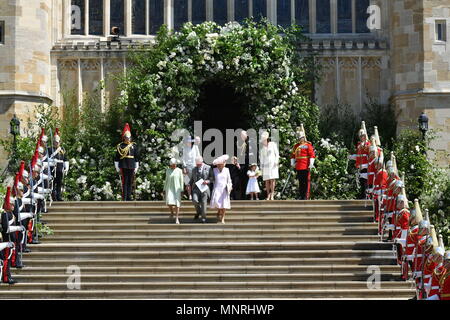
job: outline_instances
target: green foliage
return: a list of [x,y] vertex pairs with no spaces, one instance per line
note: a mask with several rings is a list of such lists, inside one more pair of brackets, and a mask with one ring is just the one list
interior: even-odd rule
[[369,135],[373,134],[373,127],[377,126],[382,144],[384,149],[391,149],[394,141],[396,137],[397,125],[395,111],[394,106],[389,104],[386,105],[377,103],[373,101],[368,102],[370,103],[365,104],[361,118],[366,122],[366,125]]
[[346,104],[337,104],[335,105],[327,105],[320,108],[320,119],[319,128],[321,136],[325,138],[330,138],[334,137],[334,140],[342,141],[349,150],[354,150],[355,139],[356,133],[360,126],[360,122],[355,115],[351,106]]
[[395,142],[393,147],[393,151],[396,156],[397,166],[399,173],[404,172],[407,186],[406,190],[409,198],[412,199],[419,198],[421,194],[429,193],[431,189],[432,183],[430,177],[433,165],[427,158],[426,152],[428,149],[427,141],[423,140],[421,133],[417,131],[409,130],[405,130],[400,133]]
[[391,150],[393,142],[396,136],[396,132],[397,124],[393,106],[389,104],[387,105],[379,104],[373,101],[370,101],[363,106],[363,112],[359,115],[356,114],[351,106],[347,104],[342,104],[328,105],[321,108],[320,117],[319,129],[322,137],[330,138],[336,136],[339,141],[343,141],[345,146],[353,153],[358,138],[357,132],[361,124],[361,120],[365,121],[369,136],[374,133],[373,127],[377,125],[380,137],[384,150]]
[[347,161],[348,150],[341,142],[330,143],[330,139],[321,139],[321,143],[316,146],[316,154],[317,158],[315,164],[317,169],[312,172],[313,177],[312,182],[312,199],[355,199],[357,194],[355,178],[355,170],[353,165],[349,164],[348,159]]
[[[201,86],[212,79],[221,81],[233,87],[237,95],[245,96],[248,103],[249,113],[256,116],[250,119],[250,126],[255,129],[278,129],[280,134],[280,177],[285,180],[289,172],[289,155],[295,140],[296,127],[303,123],[312,142],[318,141],[319,133],[317,125],[319,112],[317,107],[306,97],[307,85],[316,74],[304,66],[311,66],[311,59],[304,59],[299,56],[294,45],[296,39],[301,36],[297,27],[289,29],[281,29],[265,21],[258,23],[249,20],[244,24],[229,23],[222,28],[213,22],[206,22],[199,25],[185,24],[181,31],[171,34],[163,27],[158,34],[155,45],[148,51],[138,51],[131,54],[132,65],[127,71],[127,75],[121,86],[124,92],[121,98],[126,114],[124,121],[130,122],[140,145],[145,152],[137,184],[137,192],[141,199],[151,199],[160,198],[159,193],[162,188],[164,168],[172,154],[172,147],[178,143],[170,140],[170,135],[177,129],[185,128],[192,132],[193,123],[190,115],[198,104]],[[287,192],[284,196],[291,197],[293,193]]]
[[429,209],[430,217],[438,232],[443,234],[446,244],[449,245],[448,238],[450,234],[450,172],[449,168],[441,168],[427,158],[427,151],[433,151],[429,144],[437,137],[437,133],[433,131],[429,131],[425,140],[419,131],[409,130],[403,130],[393,144],[393,150],[396,157],[398,170],[405,173],[406,187],[406,192],[409,200],[419,199],[421,207]]

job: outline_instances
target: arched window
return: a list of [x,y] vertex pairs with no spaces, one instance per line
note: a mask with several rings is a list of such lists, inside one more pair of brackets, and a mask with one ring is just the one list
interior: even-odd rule
[[309,31],[309,0],[296,0],[295,3],[295,20],[298,25],[302,26],[304,32],[308,33]]
[[206,4],[205,0],[192,0],[192,23],[195,24],[200,24],[206,21]]
[[252,3],[253,9],[252,16],[254,17],[255,21],[260,21],[262,17],[267,17],[267,1],[265,0],[253,0]]
[[214,0],[213,3],[213,21],[220,25],[224,25],[228,20],[228,17],[227,12],[228,14],[227,5],[227,0]]
[[149,30],[150,34],[156,34],[161,26],[163,25],[164,21],[164,0],[150,0],[149,5]]
[[338,25],[337,30],[338,33],[352,33],[353,31],[352,16],[352,0],[338,0],[337,5],[337,21]]
[[104,12],[103,5],[103,0],[89,0],[89,35],[95,35],[99,36],[104,34],[103,25],[103,16]]
[[74,35],[84,35],[85,33],[85,0],[72,0],[71,3],[71,34]]
[[122,0],[110,0],[110,24],[111,28],[115,26],[120,28],[120,35],[124,35],[125,33],[125,22],[124,24],[125,10],[124,1]]
[[234,7],[234,20],[240,22],[241,22],[247,18],[248,18],[249,14],[249,1],[247,0],[235,0]]
[[182,25],[188,21],[188,0],[174,0],[173,4],[174,12],[174,29],[178,31],[179,30],[181,29]]
[[132,33],[142,35],[146,34],[146,0],[133,0],[132,3]]
[[356,1],[355,5],[356,27],[356,33],[366,33],[370,32],[370,31],[367,26],[367,21],[369,17],[367,10],[370,5],[370,0],[354,0]]
[[291,0],[278,0],[277,3],[277,24],[282,26],[285,27],[289,27],[291,24]]
[[331,13],[330,0],[316,0],[316,33],[331,33]]

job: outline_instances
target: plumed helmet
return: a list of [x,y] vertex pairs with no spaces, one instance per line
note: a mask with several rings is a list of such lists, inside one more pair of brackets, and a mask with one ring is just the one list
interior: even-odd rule
[[374,126],[374,134],[377,146],[381,146],[380,135],[379,137],[378,127],[376,126]]
[[128,123],[126,123],[123,129],[122,134],[122,140],[124,137],[131,138],[131,131],[130,127]]
[[60,139],[61,139],[60,137],[60,133],[58,128],[56,128],[55,131],[54,138],[54,142],[60,143]]
[[423,217],[419,202],[419,200],[417,199],[414,200],[415,214],[415,218],[416,224],[423,220]]
[[426,231],[428,232],[426,233],[428,233],[430,229],[430,225],[429,221],[425,220],[421,220],[423,221],[420,221],[418,225],[419,227],[419,232],[422,233]]
[[436,231],[434,225],[431,225],[430,233],[433,244],[434,249],[439,247],[439,242],[438,240]]
[[428,236],[425,243],[425,249],[427,252],[432,250],[433,248],[433,239],[429,236]]
[[4,202],[3,205],[3,209],[8,212],[10,212],[12,210],[11,203],[11,187],[9,186],[8,185],[7,190],[5,196]]
[[366,128],[365,121],[362,121],[361,124],[361,129],[359,133],[360,138],[361,136],[365,136],[368,140],[368,136]]
[[444,256],[444,260],[450,262],[450,250],[449,250],[445,252]]
[[297,128],[297,133],[298,139],[304,138],[306,141],[306,134],[303,123]]
[[443,257],[445,253],[445,250],[441,247],[437,247],[436,249],[435,247],[434,254],[440,256],[442,256]]
[[388,169],[392,167],[393,165],[393,164],[392,160],[390,160],[386,162],[386,166]]

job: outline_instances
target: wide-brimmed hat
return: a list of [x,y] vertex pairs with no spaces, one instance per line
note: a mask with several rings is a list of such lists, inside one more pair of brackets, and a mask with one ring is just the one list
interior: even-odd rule
[[229,159],[229,155],[228,154],[224,154],[226,155],[223,155],[217,158],[213,161],[213,165],[221,164],[225,164],[228,159]]

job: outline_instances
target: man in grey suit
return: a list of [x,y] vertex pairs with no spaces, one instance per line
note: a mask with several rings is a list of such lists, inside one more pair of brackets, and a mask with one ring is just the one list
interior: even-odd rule
[[[191,186],[192,194],[192,200],[195,206],[197,212],[194,219],[198,219],[201,214],[202,218],[202,222],[205,223],[206,221],[206,214],[207,202],[211,195],[210,187],[213,182],[214,184],[214,176],[213,169],[208,165],[203,162],[203,157],[199,156],[195,158],[196,166],[192,171],[192,175],[189,184]],[[203,184],[208,186],[207,190],[202,193],[196,184],[196,182],[203,178]]]

